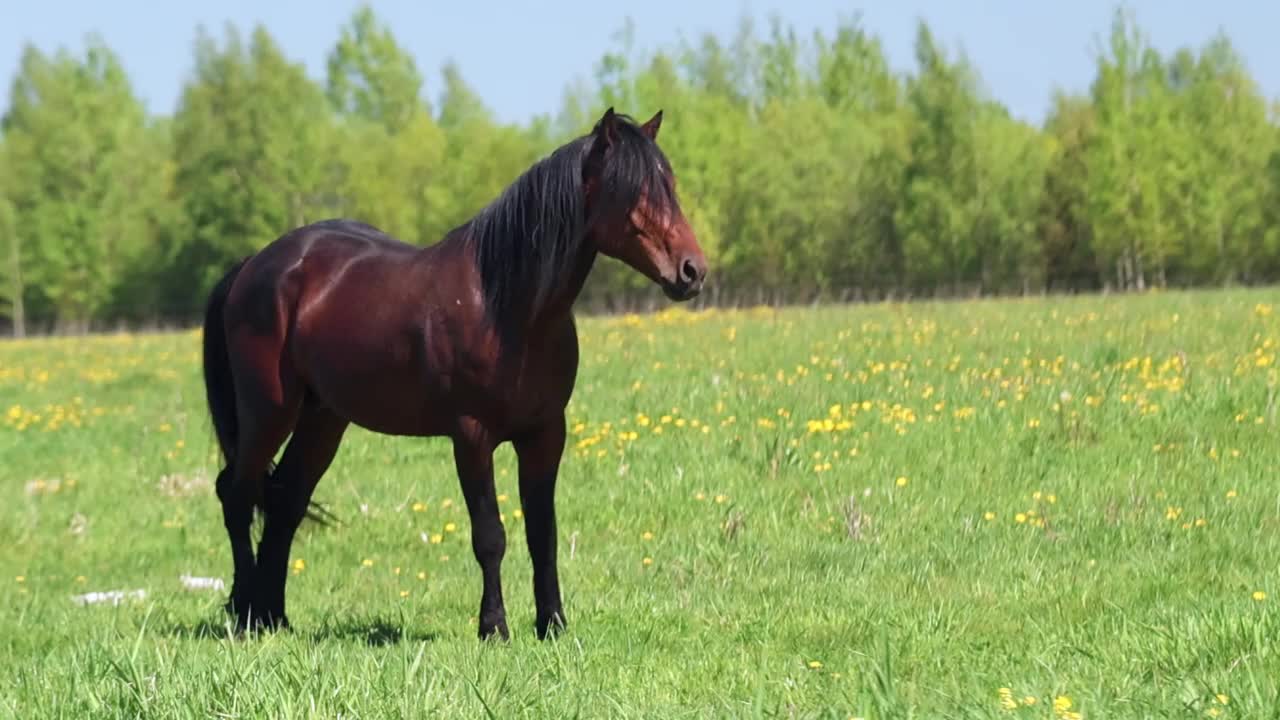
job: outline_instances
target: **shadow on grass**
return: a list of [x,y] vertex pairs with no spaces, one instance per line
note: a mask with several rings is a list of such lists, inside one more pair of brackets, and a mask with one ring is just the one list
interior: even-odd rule
[[294,632],[310,639],[318,641],[361,641],[368,646],[377,647],[397,644],[405,641],[414,642],[432,642],[438,638],[438,633],[407,632],[402,623],[378,619],[328,622],[313,630],[303,629]]
[[[431,642],[439,638],[437,633],[406,632],[401,623],[380,619],[361,620],[325,622],[314,628],[296,626],[276,632],[285,637],[293,637],[317,642],[332,641],[357,641],[371,647],[395,645],[405,641],[414,642]],[[159,633],[176,637],[200,640],[253,639],[254,633],[235,635],[228,620],[219,618],[215,619],[204,619],[194,623],[176,623],[156,628]],[[264,636],[272,634],[261,630],[257,635]]]

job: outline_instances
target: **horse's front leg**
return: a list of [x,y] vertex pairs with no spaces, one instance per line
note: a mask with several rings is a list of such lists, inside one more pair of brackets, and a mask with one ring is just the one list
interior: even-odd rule
[[501,565],[506,549],[505,531],[500,518],[493,477],[493,443],[482,429],[473,426],[467,428],[454,439],[454,453],[457,470],[470,518],[473,550],[482,573],[483,587],[479,613],[479,636],[484,640],[496,634],[505,640],[509,638],[501,585]]
[[525,520],[527,542],[532,563],[534,591],[536,607],[536,628],[538,639],[544,639],[551,633],[564,630],[566,622],[561,600],[557,568],[557,543],[554,492],[566,436],[564,418],[562,416],[533,432],[519,438],[513,444],[517,454],[519,469],[519,488]]

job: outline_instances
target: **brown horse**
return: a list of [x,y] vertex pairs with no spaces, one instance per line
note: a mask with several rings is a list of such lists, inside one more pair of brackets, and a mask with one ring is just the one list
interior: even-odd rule
[[[313,491],[330,464],[350,423],[391,436],[449,437],[470,520],[472,547],[483,577],[478,634],[509,637],[499,571],[507,543],[494,490],[492,455],[499,444],[510,440],[518,457],[518,482],[532,567],[538,638],[565,626],[557,572],[554,491],[566,435],[565,412],[577,375],[578,347],[572,307],[599,252],[622,261],[660,285],[668,297],[681,302],[699,294],[707,264],[677,201],[673,170],[656,143],[662,112],[641,126],[609,109],[589,134],[565,144],[521,174],[496,200],[433,246],[416,248],[357,221],[329,220],[294,229],[231,268],[211,291],[204,324],[203,362],[208,404],[225,463],[215,482],[233,555],[234,575],[227,607],[240,629],[286,627],[285,588],[290,547],[300,522],[311,513]],[[249,530],[255,508],[265,517],[256,558]],[[277,466],[272,459],[292,432]]]

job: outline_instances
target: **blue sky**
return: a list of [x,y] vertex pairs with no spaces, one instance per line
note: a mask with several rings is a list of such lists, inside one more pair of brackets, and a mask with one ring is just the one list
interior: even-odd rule
[[[925,17],[948,50],[962,46],[979,68],[990,92],[1019,116],[1035,122],[1042,118],[1053,88],[1084,89],[1091,80],[1094,45],[1106,32],[1116,3],[1107,0],[881,0],[877,2],[722,0],[561,0],[486,2],[479,0],[373,0],[374,9],[415,56],[428,79],[427,95],[438,93],[437,70],[447,58],[458,62],[465,76],[502,120],[522,121],[535,112],[556,112],[568,82],[586,77],[628,15],[634,20],[638,48],[653,48],[708,31],[728,36],[745,10],[761,21],[776,11],[805,34],[859,12],[868,28],[881,36],[896,68],[910,68],[915,19]],[[6,92],[24,41],[51,51],[59,46],[79,48],[87,32],[98,32],[122,57],[138,93],[153,112],[171,113],[189,69],[195,28],[199,22],[218,33],[228,19],[246,30],[255,22],[263,21],[291,57],[306,63],[315,77],[323,78],[324,58],[358,0],[224,0],[220,3],[167,0],[0,0],[0,79]],[[1280,99],[1280,47],[1273,30],[1280,26],[1280,4],[1266,0],[1128,0],[1149,40],[1164,52],[1184,44],[1198,47],[1218,29],[1225,29],[1269,99]],[[630,114],[645,114],[653,109],[625,108]]]

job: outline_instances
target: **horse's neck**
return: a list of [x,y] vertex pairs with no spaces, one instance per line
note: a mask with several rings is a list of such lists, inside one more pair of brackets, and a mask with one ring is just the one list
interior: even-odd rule
[[566,272],[563,278],[547,297],[542,307],[531,310],[534,314],[529,320],[528,326],[532,328],[538,327],[548,322],[554,322],[568,316],[572,311],[572,307],[581,293],[596,259],[597,253],[591,246],[584,244],[575,262]]

